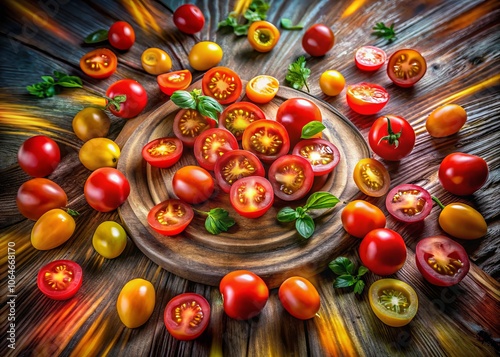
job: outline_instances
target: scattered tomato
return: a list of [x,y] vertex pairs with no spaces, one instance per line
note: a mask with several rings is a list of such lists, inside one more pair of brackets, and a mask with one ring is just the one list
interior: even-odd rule
[[402,117],[391,115],[384,115],[386,116],[379,117],[371,126],[368,136],[370,148],[379,156],[386,160],[393,161],[398,161],[410,154],[415,144],[416,136],[415,132],[411,124]]
[[123,227],[119,223],[112,221],[101,222],[94,232],[92,239],[92,244],[95,250],[103,257],[109,259],[113,259],[121,255],[126,247],[127,241],[127,235]]
[[172,67],[172,62],[170,57],[163,49],[157,48],[151,47],[153,48],[148,48],[142,53],[141,58],[141,63],[144,70],[148,73],[154,75],[158,75],[170,71]]
[[228,105],[221,114],[218,121],[219,127],[224,128],[231,132],[239,142],[242,138],[243,133],[247,126],[257,120],[266,119],[264,112],[256,105],[250,102],[241,101]]
[[373,46],[362,46],[356,51],[355,56],[355,63],[357,67],[361,70],[366,71],[375,71],[381,68],[385,64],[387,57],[385,51],[377,47]]
[[23,142],[18,151],[17,155],[17,159],[21,169],[29,175],[35,177],[44,177],[50,175],[57,167],[61,161],[60,149],[57,143],[52,139],[43,135],[38,135],[29,138]]
[[90,77],[98,79],[102,79],[110,77],[116,70],[118,61],[117,62],[117,57],[111,50],[104,48],[100,48],[91,51],[81,57],[80,62],[80,67],[83,72]]
[[75,134],[79,139],[85,142],[93,138],[102,137],[106,137],[109,132],[111,122],[107,114],[101,109],[93,107],[86,107],[77,113],[73,119],[72,123],[72,127]]
[[375,114],[384,108],[389,99],[389,94],[384,88],[376,84],[364,82],[347,86],[346,98],[349,106],[356,113],[364,115],[370,115]]
[[102,167],[116,167],[121,153],[119,146],[114,141],[107,138],[93,138],[84,143],[79,151],[79,160],[87,169],[93,171]]
[[449,136],[455,134],[460,131],[460,130],[466,122],[467,118],[467,114],[464,108],[456,104],[447,104],[442,106],[441,106],[432,111],[426,121],[426,128],[429,134],[433,137],[439,138]]
[[65,207],[67,204],[67,196],[64,190],[56,183],[51,180],[44,178],[34,178],[23,183],[18,190],[16,198],[16,204],[21,214],[27,218],[36,221],[45,213],[51,209]]
[[157,82],[161,91],[167,95],[172,95],[175,91],[180,90],[186,89],[191,84],[192,80],[192,74],[187,70],[182,70],[178,71],[174,71],[169,73],[165,73],[157,76]]
[[320,295],[312,283],[308,280],[302,277],[295,276],[287,279],[281,284],[278,293],[279,299],[284,308],[293,316],[299,319],[304,320],[313,318],[319,310],[320,306]]
[[234,150],[227,152],[217,160],[214,169],[215,177],[219,186],[224,192],[229,193],[232,185],[238,180],[244,177],[251,176],[265,176],[265,171],[263,165],[257,156],[249,151],[245,150]]
[[201,41],[194,45],[190,52],[188,57],[190,65],[194,69],[198,71],[205,71],[219,64],[223,56],[223,52],[221,48],[217,43],[209,41]]
[[202,90],[204,95],[210,96],[217,100],[221,104],[225,105],[235,102],[239,97],[242,91],[242,83],[238,74],[229,68],[220,66],[212,68],[205,73],[202,79]]
[[270,102],[276,95],[279,89],[279,81],[275,78],[271,76],[267,75],[258,75],[247,82],[246,87],[246,95],[250,101],[260,104],[264,104]]
[[275,47],[278,42],[280,37],[280,33],[278,29],[271,23],[267,21],[256,21],[252,22],[248,30],[247,38],[252,48],[259,52],[269,52]]
[[323,56],[334,46],[335,38],[334,34],[330,27],[323,24],[314,24],[308,29],[307,29],[302,38],[302,47],[309,55],[314,56]]
[[319,176],[326,175],[333,171],[340,161],[340,152],[334,144],[324,139],[315,138],[313,139],[305,139],[298,142],[292,150],[292,154],[300,156],[308,160],[312,167],[315,176]]
[[189,147],[193,147],[196,139],[201,133],[215,126],[216,122],[210,118],[202,116],[198,111],[191,109],[181,109],[174,118],[173,125],[173,131],[175,136],[181,140],[184,146]]
[[275,196],[285,201],[291,201],[300,199],[306,196],[312,187],[314,176],[311,165],[308,160],[300,156],[294,155],[282,155],[271,164],[268,171],[268,177],[273,187]]
[[37,286],[41,292],[51,299],[56,300],[66,300],[71,298],[77,293],[81,286],[83,278],[83,274],[82,269],[79,264],[71,260],[56,260],[47,264],[40,269],[37,276]]
[[101,212],[108,212],[116,209],[127,200],[130,190],[130,185],[126,177],[117,169],[109,167],[102,167],[92,172],[87,179],[84,186],[84,193],[87,203],[94,209]]
[[325,95],[332,96],[336,96],[340,94],[344,90],[345,86],[345,79],[343,75],[339,71],[333,70],[327,70],[322,73],[320,77],[319,82],[320,88]]
[[391,189],[386,197],[386,208],[391,215],[400,221],[408,223],[413,223],[422,221],[428,216],[432,209],[432,199],[428,191],[418,185],[410,184],[401,184]]
[[365,194],[372,197],[380,197],[384,195],[388,192],[390,185],[390,177],[388,172],[384,165],[377,160],[372,158],[365,158],[360,160],[359,160],[354,169],[353,174],[353,178],[357,187]]
[[165,137],[152,140],[143,147],[142,152],[142,157],[152,166],[160,168],[167,168],[172,166],[180,160],[183,152],[183,144],[180,139],[171,137]]
[[183,232],[190,223],[194,217],[194,212],[191,206],[182,201],[175,199],[168,199],[154,206],[149,212],[147,219],[148,223],[152,229],[161,234],[167,236],[173,236]]
[[290,148],[290,144],[287,131],[284,126],[280,122],[272,120],[258,120],[248,125],[243,133],[242,140],[242,148],[255,154],[259,159],[265,163],[272,163],[278,158],[285,154],[287,154]]
[[121,50],[126,50],[130,49],[135,42],[135,32],[132,26],[128,23],[124,21],[117,21],[112,25],[108,31],[108,40],[111,45],[115,48]]
[[196,139],[193,148],[195,158],[200,166],[205,169],[210,171],[214,170],[216,161],[225,153],[239,148],[237,138],[229,131],[222,128],[211,128],[201,133]]
[[174,23],[177,28],[182,32],[188,34],[194,34],[199,32],[203,29],[205,22],[205,18],[200,8],[193,4],[185,4],[180,6],[174,11],[173,18]]
[[155,304],[155,288],[149,281],[139,278],[131,280],[124,285],[119,294],[116,305],[117,311],[120,319],[125,326],[129,328],[136,328],[141,326],[151,317]]
[[239,215],[248,218],[258,218],[265,214],[271,207],[274,202],[274,191],[272,185],[265,177],[257,176],[248,176],[238,180],[231,185],[229,196],[231,205]]
[[214,180],[208,171],[198,166],[189,165],[180,168],[175,173],[172,179],[172,188],[175,195],[184,202],[191,204],[197,204],[208,200],[214,191]]
[[390,79],[397,85],[401,87],[411,87],[421,79],[426,72],[427,66],[424,57],[417,51],[413,49],[403,49],[397,51],[390,56],[387,67],[387,73]]
[[167,304],[164,313],[164,323],[169,333],[178,340],[184,341],[196,339],[205,331],[209,324],[211,310],[210,305],[204,297],[195,293],[183,293],[172,298]]
[[143,111],[147,104],[148,99],[147,94],[143,86],[137,81],[130,79],[122,79],[112,84],[106,91],[106,97],[112,99],[113,101],[108,103],[108,108],[115,116],[126,119],[135,117]]
[[31,242],[34,248],[40,250],[49,250],[58,247],[67,241],[74,233],[76,226],[75,221],[69,213],[59,208],[55,208],[46,212],[37,220],[32,229],[31,234]]
[[386,224],[386,218],[383,212],[376,206],[364,200],[354,200],[347,204],[342,211],[341,215],[341,219],[344,229],[351,235],[358,238],[363,238],[371,231],[378,228],[385,228]]
[[438,173],[439,180],[444,189],[456,195],[463,196],[472,194],[479,190],[487,181],[489,174],[489,169],[485,160],[479,156],[463,153],[456,152],[448,155],[444,158],[440,165]]

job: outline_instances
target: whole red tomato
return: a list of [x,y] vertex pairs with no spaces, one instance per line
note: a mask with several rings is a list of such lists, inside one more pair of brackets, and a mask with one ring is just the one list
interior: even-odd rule
[[135,41],[135,32],[131,25],[124,21],[117,21],[112,25],[108,31],[108,40],[111,45],[115,48],[121,50],[127,50],[131,48]]
[[464,196],[465,195],[471,195],[482,187],[488,179],[489,173],[488,165],[484,159],[478,156],[464,153],[452,153],[444,158],[440,165],[438,173],[439,179],[444,189],[456,195]]
[[304,98],[290,98],[280,105],[276,114],[276,120],[282,124],[288,132],[290,143],[290,147],[292,148],[299,142],[302,132],[302,127],[312,121],[322,121],[322,113],[318,106],[313,102]]
[[415,132],[410,123],[400,116],[386,115],[385,116],[379,117],[372,125],[368,135],[370,147],[374,152],[385,160],[394,161],[400,160],[410,154],[415,144],[416,137]]
[[44,177],[50,175],[57,167],[60,161],[60,150],[58,144],[48,136],[38,135],[30,138],[23,142],[23,143],[19,149],[17,157],[20,167],[29,175],[35,177]]
[[190,204],[197,204],[208,200],[214,191],[214,187],[215,185],[214,180],[208,171],[200,167],[192,165],[188,165],[177,170],[174,175],[172,181],[172,187],[175,194],[180,200]]
[[333,32],[330,27],[323,24],[313,24],[304,34],[302,40],[302,46],[305,51],[312,56],[322,56],[326,54],[334,45],[335,37]]
[[341,215],[341,219],[344,229],[351,235],[358,238],[363,238],[372,230],[378,228],[384,228],[386,224],[386,218],[383,212],[376,206],[364,200],[354,200],[347,204],[342,211]]
[[22,184],[17,192],[16,201],[19,211],[27,218],[33,220],[37,220],[45,213],[52,209],[64,207],[67,205],[67,196],[64,190],[56,183],[46,178],[34,178]]
[[279,289],[278,294],[280,301],[285,309],[293,316],[299,319],[306,320],[314,317],[320,308],[320,296],[314,285],[312,285],[310,281],[302,277],[295,276],[287,279],[282,283]]
[[205,18],[201,10],[196,5],[190,4],[185,4],[180,6],[174,11],[173,18],[174,23],[177,28],[182,32],[189,34],[194,34],[202,30],[205,23]]
[[141,113],[147,105],[148,99],[147,94],[143,86],[137,81],[130,79],[122,79],[112,84],[106,91],[106,96],[108,99],[108,104],[107,106],[112,113],[118,117],[126,119],[135,117]]
[[93,171],[87,179],[84,186],[84,193],[87,203],[96,210],[102,212],[108,212],[114,210],[127,200],[130,190],[130,185],[126,177],[117,169],[108,167],[104,167]]

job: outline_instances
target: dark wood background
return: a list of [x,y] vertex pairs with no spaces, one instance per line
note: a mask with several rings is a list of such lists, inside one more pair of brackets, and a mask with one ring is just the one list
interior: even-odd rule
[[[336,45],[324,58],[306,58],[312,73],[309,82],[311,94],[329,103],[351,120],[365,137],[376,116],[360,116],[348,109],[344,92],[337,97],[326,97],[320,90],[317,79],[325,69],[338,69],[350,84],[369,79],[388,88],[391,98],[381,114],[401,115],[410,121],[417,133],[416,146],[410,156],[397,163],[384,162],[391,174],[392,184],[413,183],[421,185],[446,203],[459,201],[472,205],[483,214],[488,224],[488,235],[476,241],[461,241],[473,262],[469,274],[457,287],[444,289],[429,285],[421,277],[414,264],[414,248],[419,239],[441,233],[437,220],[439,212],[436,207],[422,225],[404,225],[388,217],[388,227],[401,233],[408,246],[408,259],[402,270],[393,276],[411,284],[419,294],[419,310],[414,320],[404,328],[391,328],[380,322],[371,311],[366,292],[361,296],[332,287],[334,276],[328,269],[311,279],[321,294],[320,316],[307,321],[296,320],[284,311],[279,302],[276,289],[271,290],[269,302],[260,316],[247,321],[232,320],[224,314],[219,289],[181,279],[157,266],[138,250],[130,237],[125,251],[118,259],[106,260],[94,251],[91,242],[92,233],[101,221],[120,219],[117,212],[98,213],[87,205],[83,196],[83,185],[90,172],[78,162],[78,151],[82,144],[73,133],[71,123],[75,114],[84,107],[103,103],[98,98],[112,82],[122,78],[138,79],[148,91],[149,101],[145,113],[129,122],[112,116],[111,137],[122,147],[134,129],[148,114],[169,99],[158,90],[155,77],[144,73],[139,57],[146,47],[161,47],[172,57],[174,70],[190,68],[187,57],[191,47],[200,40],[210,40],[222,45],[224,55],[221,65],[230,67],[246,79],[265,73],[276,77],[284,84],[287,65],[304,53],[300,44],[303,31],[281,31],[281,41],[271,53],[263,54],[253,51],[245,39],[217,30],[217,25],[234,7],[235,1],[194,1],[207,17],[204,29],[196,36],[183,35],[173,26],[172,13],[181,1],[88,1],[60,0],[2,1],[0,49],[0,148],[1,330],[0,355],[43,356],[80,356],[84,355],[157,356],[324,356],[331,355],[491,356],[500,353],[499,301],[500,292],[498,184],[499,180],[500,80],[500,5],[497,0],[301,1],[272,1],[268,19],[277,25],[283,16],[308,26],[320,21],[332,27],[336,37]],[[25,219],[16,209],[15,198],[18,187],[29,178],[17,165],[16,153],[23,140],[40,133],[53,137],[62,148],[63,158],[59,167],[48,177],[63,187],[69,197],[69,205],[80,212],[75,235],[61,247],[45,252],[34,250],[29,239],[33,222]],[[96,29],[107,28],[116,20],[126,20],[136,28],[137,41],[129,51],[118,53],[120,67],[113,76],[103,81],[85,77],[78,66],[80,57],[95,47],[83,44],[82,38]],[[389,54],[400,48],[417,48],[429,63],[426,75],[414,88],[402,89],[392,84],[383,69],[372,74],[358,71],[352,59],[356,48],[368,44],[380,46]],[[186,291],[201,293],[212,303],[210,328],[198,339],[191,342],[180,342],[173,339],[163,326],[163,309],[170,298]],[[490,171],[488,183],[472,196],[456,197],[444,191],[436,178],[440,161],[448,154],[457,151],[479,155],[487,161]],[[50,261],[63,258],[73,259],[83,267],[85,281],[75,298],[62,302],[52,301],[44,297],[36,288],[36,275],[40,267]],[[117,316],[115,305],[119,291],[127,281],[137,277],[145,278],[155,285],[157,301],[153,315],[143,327],[131,330],[124,327]],[[469,120],[457,135],[441,139],[432,138],[425,132],[425,121],[430,112],[439,105],[452,102],[464,106]],[[56,69],[83,77],[84,89],[66,90],[51,99],[38,99],[28,94],[24,88]],[[7,242],[14,242],[16,250],[16,351],[9,350],[5,339],[7,327]],[[394,23],[398,34],[397,40],[390,44],[371,36],[371,27],[378,21]],[[357,248],[359,241],[343,233],[342,239],[349,243],[342,254],[358,261]],[[368,286],[380,277],[368,273],[366,280]],[[385,211],[383,199],[368,199]],[[192,71],[196,79],[203,73]]]

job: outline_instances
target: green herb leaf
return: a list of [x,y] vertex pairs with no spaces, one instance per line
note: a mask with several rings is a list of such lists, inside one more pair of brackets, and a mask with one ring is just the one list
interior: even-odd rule
[[293,209],[289,207],[284,207],[278,212],[277,216],[277,220],[281,222],[291,222],[298,218],[297,212]]
[[375,30],[371,34],[377,37],[382,38],[386,40],[390,43],[395,39],[396,39],[396,34],[394,28],[394,24],[393,24],[389,27],[387,27],[383,22],[379,22],[371,29]]
[[358,272],[357,276],[360,277],[367,273],[370,270],[364,266],[360,266],[358,270]]
[[174,92],[173,92],[170,98],[170,100],[179,107],[185,109],[196,109],[196,100],[190,92],[182,90],[178,90]]
[[336,259],[329,263],[329,267],[335,274],[339,275],[343,275],[347,274],[352,275],[354,272],[354,265],[348,258],[344,257],[340,256],[342,257],[337,257]]
[[334,282],[334,287],[339,288],[343,288],[351,286],[357,283],[356,282],[356,281],[352,275],[340,275]]
[[315,224],[313,218],[306,214],[301,217],[297,218],[296,222],[295,223],[295,227],[298,233],[303,237],[307,239],[311,237],[314,232],[315,228]]
[[285,78],[288,83],[295,89],[299,90],[306,86],[307,91],[310,92],[309,88],[307,84],[307,80],[310,75],[310,69],[306,67],[306,61],[304,56],[300,56],[296,61],[292,63],[288,66],[288,70]]
[[354,292],[358,294],[361,294],[365,286],[365,284],[363,280],[359,280],[355,283],[354,288]]
[[214,208],[209,211],[204,213],[208,215],[205,221],[205,227],[209,233],[216,235],[224,231],[226,231],[235,224],[235,220],[231,217],[227,211],[221,208]]
[[208,96],[199,96],[198,99],[197,109],[201,115],[209,117],[214,120],[218,122],[218,113],[221,113],[223,110],[223,108],[219,102],[213,98]]
[[43,81],[26,87],[27,91],[31,94],[41,98],[51,97],[59,92],[58,87],[79,88],[83,88],[83,82],[79,77],[75,76],[70,76],[61,72],[55,71],[54,72],[53,76],[41,76]]
[[354,264],[346,257],[338,257],[329,263],[329,267],[335,274],[340,276],[334,281],[334,287],[338,288],[342,288],[347,287],[354,285],[354,293],[361,294],[365,286],[364,282],[361,278],[368,270],[367,268],[361,265],[358,269],[357,275],[354,274],[355,270]]
[[321,132],[326,128],[324,124],[322,122],[316,121],[315,120],[310,122],[303,126],[302,131],[301,138],[304,139],[312,138],[315,135]]
[[102,42],[108,40],[108,30],[102,29],[101,29],[92,33],[85,37],[84,42],[90,44]]
[[248,29],[253,22],[267,19],[267,12],[270,6],[268,2],[261,0],[254,0],[249,6],[246,10],[243,15],[244,22],[240,23],[238,18],[238,14],[231,12],[227,18],[223,20],[218,23],[217,29],[231,28],[236,36],[242,36],[247,35]]
[[299,30],[304,28],[302,27],[304,27],[302,23],[296,24],[298,25],[293,25],[292,21],[290,19],[286,18],[282,18],[280,22],[282,28],[283,28],[287,30]]
[[218,113],[222,112],[223,108],[214,98],[207,96],[201,95],[201,90],[195,89],[190,92],[182,90],[178,90],[173,93],[170,98],[174,103],[181,108],[186,109],[190,109],[197,110],[201,115],[206,116],[216,121],[218,120]]
[[332,194],[328,192],[323,192],[319,191],[314,193],[308,198],[304,207],[306,210],[317,209],[331,208],[335,206],[340,200]]

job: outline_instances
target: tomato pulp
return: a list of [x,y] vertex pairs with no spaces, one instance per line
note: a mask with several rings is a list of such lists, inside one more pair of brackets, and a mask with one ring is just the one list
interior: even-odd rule
[[77,293],[81,286],[83,278],[82,268],[76,262],[69,260],[56,260],[43,266],[39,271],[37,278],[37,285],[41,292],[51,299],[58,300],[65,300],[71,298]]
[[209,302],[201,295],[194,293],[183,293],[172,298],[167,304],[164,313],[164,323],[169,333],[178,340],[186,341],[196,339],[205,331],[209,324],[211,310]]

